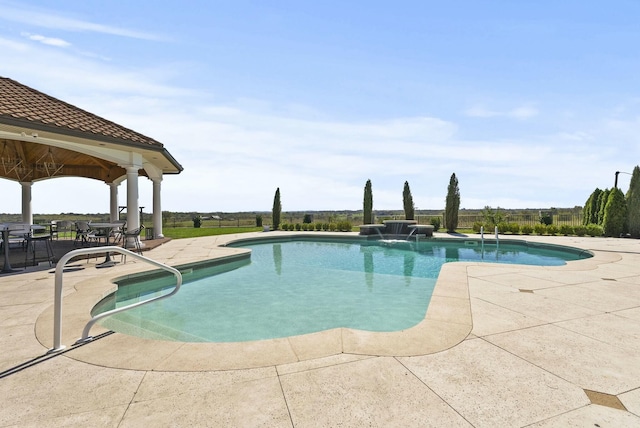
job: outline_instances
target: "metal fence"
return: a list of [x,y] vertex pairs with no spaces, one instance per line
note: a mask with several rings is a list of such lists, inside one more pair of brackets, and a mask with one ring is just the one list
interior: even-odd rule
[[[257,222],[254,214],[244,216],[235,216],[231,218],[220,218],[202,217],[202,227],[255,227]],[[345,220],[349,221],[354,225],[360,225],[363,221],[363,216],[361,212],[345,214],[336,214],[328,212],[316,213],[311,214],[312,222],[331,223]],[[533,226],[540,223],[540,215],[534,212],[517,214],[503,213],[504,222]],[[582,215],[568,212],[552,214],[553,224],[559,226],[564,225],[577,226],[582,224]],[[471,214],[460,213],[458,217],[458,229],[471,229],[476,222],[485,223],[485,218],[481,213]],[[163,227],[193,227],[193,220],[188,216],[165,216],[163,220]],[[304,213],[282,213],[281,223],[302,223],[304,219]],[[435,214],[416,214],[415,219],[418,224],[431,224],[431,218],[439,217],[444,227],[444,214]],[[108,221],[108,214],[100,215],[73,215],[75,220],[85,219],[100,222]],[[374,223],[381,223],[385,220],[403,220],[405,215],[382,215],[374,213]],[[2,215],[0,219],[7,222],[14,221],[20,221],[21,217],[17,215]],[[272,223],[271,215],[262,215],[263,224],[268,225]],[[34,216],[34,223],[43,223],[47,222],[42,215]],[[145,227],[153,227],[152,220],[146,213]],[[64,216],[57,216],[58,221],[67,218]]]
[[[507,223],[516,223],[522,226],[527,225],[532,227],[540,223],[540,214],[504,214],[503,221]],[[576,226],[582,225],[582,215],[571,213],[559,213],[555,214],[551,214],[552,218],[552,224],[559,226],[563,225]],[[471,229],[475,223],[485,223],[485,217],[481,214],[459,214],[458,219],[458,229]],[[430,224],[433,217],[440,217],[442,226],[444,223],[444,214],[440,215],[416,215],[415,218],[418,224]],[[389,219],[399,220],[404,219],[404,216],[394,216]]]

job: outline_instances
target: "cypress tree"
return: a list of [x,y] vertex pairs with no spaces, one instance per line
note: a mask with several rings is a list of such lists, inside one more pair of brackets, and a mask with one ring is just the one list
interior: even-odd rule
[[609,197],[610,191],[609,189],[605,189],[605,190],[601,192],[598,198],[596,209],[597,214],[595,220],[596,220],[594,224],[603,225],[605,209]]
[[403,203],[405,215],[405,220],[414,220],[414,205],[411,193],[408,182],[406,180],[404,184],[403,195]]
[[582,224],[586,226],[589,223],[591,215],[591,202],[593,199],[593,192],[589,197],[585,203],[582,213],[583,214],[582,219]]
[[457,179],[455,173],[452,173],[448,187],[445,209],[445,226],[448,232],[454,232],[458,225],[458,215],[460,203],[460,194]]
[[589,223],[593,224],[597,224],[598,218],[598,200],[600,195],[603,191],[601,189],[597,188],[594,191],[592,201],[591,199],[590,214]]
[[605,207],[602,226],[604,231],[604,235],[610,237],[618,237],[624,230],[627,217],[626,204],[623,192],[619,188],[615,188],[610,191]]
[[373,207],[372,186],[370,178],[365,185],[364,191],[363,214],[363,224],[373,224]]
[[272,212],[272,217],[274,231],[278,229],[280,224],[282,207],[281,204],[279,186],[275,193]]
[[628,191],[626,197],[628,231],[633,238],[640,238],[640,166],[636,166],[633,171]]
[[591,194],[585,203],[583,211],[583,225],[594,224],[598,224],[598,215],[599,211],[598,206],[598,199],[603,190],[596,188]]

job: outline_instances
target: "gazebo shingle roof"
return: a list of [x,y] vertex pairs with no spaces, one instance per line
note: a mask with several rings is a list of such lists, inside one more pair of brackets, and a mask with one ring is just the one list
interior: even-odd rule
[[49,128],[56,133],[65,129],[74,135],[83,134],[94,139],[98,136],[119,140],[123,143],[129,143],[152,146],[157,149],[163,147],[162,143],[67,103],[26,86],[8,78],[0,77],[0,122],[8,119],[12,122],[22,123],[28,126],[36,126],[44,130]]

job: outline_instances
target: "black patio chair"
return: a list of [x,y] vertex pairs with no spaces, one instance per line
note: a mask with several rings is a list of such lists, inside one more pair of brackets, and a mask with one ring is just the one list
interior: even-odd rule
[[[133,246],[138,254],[142,255],[142,249],[140,241],[140,235],[146,226],[142,225],[138,228],[129,230],[125,230],[122,234],[123,244],[123,248],[127,249],[127,245],[131,242],[133,242]],[[126,263],[126,255],[123,255],[123,263]]]
[[91,229],[90,222],[86,221],[75,221],[76,229],[76,234],[74,242],[74,247],[78,245],[82,246],[86,245],[90,245],[92,241],[97,242],[96,236]]
[[29,250],[33,251],[32,252],[32,265],[35,266],[36,262],[37,245],[35,244],[41,243],[43,244],[46,252],[46,260],[49,264],[49,267],[51,267],[53,263],[54,259],[54,254],[53,249],[51,243],[51,235],[47,233],[48,234],[35,234],[33,230],[25,236],[26,241],[25,260],[25,268],[27,265]]

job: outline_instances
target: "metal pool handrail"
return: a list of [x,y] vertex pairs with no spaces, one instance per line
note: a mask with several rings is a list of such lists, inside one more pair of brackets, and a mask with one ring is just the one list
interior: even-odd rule
[[67,262],[72,258],[81,255],[86,255],[101,252],[114,252],[133,257],[174,274],[177,281],[174,290],[167,294],[108,311],[95,316],[88,322],[83,331],[82,336],[76,343],[80,343],[92,340],[89,334],[91,327],[99,320],[105,317],[121,312],[155,301],[169,297],[177,293],[182,283],[182,274],[176,269],[118,246],[102,246],[104,247],[85,248],[73,250],[63,256],[57,263],[55,273],[54,304],[54,330],[53,335],[54,339],[53,348],[48,351],[49,353],[62,351],[66,347],[61,345],[62,329],[62,296],[63,274],[64,268]]

